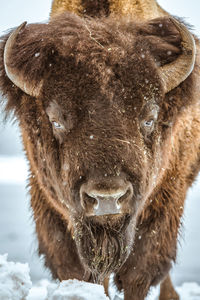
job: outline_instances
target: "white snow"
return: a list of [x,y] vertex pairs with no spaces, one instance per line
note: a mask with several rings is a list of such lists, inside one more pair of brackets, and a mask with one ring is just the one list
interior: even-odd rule
[[[36,285],[32,287],[32,283],[29,274],[29,268],[28,264],[15,263],[7,261],[7,254],[0,255],[0,300],[24,300],[22,299],[30,300],[78,300],[110,300],[105,295],[103,286],[99,285],[76,280],[70,280],[59,282],[50,282],[47,280],[42,280]],[[184,283],[181,287],[177,287],[176,289],[182,300],[200,300],[200,286],[196,283]],[[111,285],[109,291],[112,300],[123,300],[123,294],[117,294],[113,285]],[[159,289],[157,288],[152,290],[151,294],[147,298],[146,300],[158,300]]]
[[11,262],[7,262],[7,254],[4,254],[6,255],[0,256],[0,299],[3,300],[20,300],[25,299],[26,295],[27,296],[32,285],[29,274],[29,268],[28,264],[15,263]]
[[[177,291],[179,295],[181,300],[199,300],[200,298],[200,286],[196,283],[191,282],[189,283],[185,283],[180,286],[181,287],[176,287],[176,291]],[[158,300],[159,292],[159,288],[153,288],[151,292],[149,296],[148,296],[146,300]]]
[[25,264],[10,262],[7,261],[7,254],[3,255],[0,255],[0,300],[21,300],[25,299],[30,300],[46,300],[44,299],[53,300],[109,300],[105,295],[103,286],[95,284],[74,280],[63,281],[59,283],[51,283],[46,280],[41,281],[38,286],[32,288],[32,283],[30,279],[29,272],[29,268],[28,264]]
[[184,283],[182,286],[177,288],[177,292],[181,295],[181,300],[190,300],[188,299],[195,300],[199,300],[200,298],[200,286],[198,284],[194,283]]
[[58,286],[54,286],[52,291],[51,284],[49,289],[48,287],[48,297],[46,297],[50,300],[66,300],[64,299],[71,300],[95,300],[93,299],[100,300],[110,300],[105,295],[103,286],[97,285],[98,284],[87,283],[82,281],[74,280],[68,280],[66,281],[62,281]]

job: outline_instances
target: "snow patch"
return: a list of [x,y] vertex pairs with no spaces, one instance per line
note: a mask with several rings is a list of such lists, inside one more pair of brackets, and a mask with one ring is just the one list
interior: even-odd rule
[[104,288],[100,285],[74,280],[63,281],[59,283],[51,283],[47,280],[42,280],[38,286],[32,288],[32,283],[30,279],[29,272],[29,268],[28,264],[25,264],[10,262],[7,261],[7,254],[3,255],[0,255],[0,300],[20,300],[24,299],[31,300],[92,300],[109,300],[104,293]]
[[47,288],[50,284],[50,282],[48,280],[44,279],[40,281],[37,285],[38,286],[33,286],[30,290],[29,294],[27,298],[27,300],[47,300]]
[[[92,300],[109,300],[109,298],[105,295],[103,286],[76,280],[70,280],[59,282],[50,283],[48,280],[41,280],[37,285],[32,287],[32,283],[29,274],[29,268],[28,264],[15,263],[7,261],[7,254],[3,255],[0,255],[0,300],[20,300],[24,299],[29,300]],[[181,300],[200,300],[200,286],[196,283],[185,283],[180,287],[176,288],[176,289],[180,296]],[[118,293],[112,283],[108,289],[112,300],[123,300],[123,295]],[[158,300],[159,291],[159,287],[152,289],[146,300]]]
[[60,286],[53,286],[53,290],[51,284],[48,288],[48,297],[46,297],[50,300],[87,300],[109,300],[109,298],[105,296],[104,290],[103,286],[98,285],[96,284],[88,283],[76,280],[66,280],[68,281],[63,281],[58,285]]
[[25,299],[27,296],[32,285],[29,274],[29,268],[28,264],[25,264],[10,262],[7,261],[7,254],[0,256],[0,299],[3,300],[18,300]]
[[188,299],[195,300],[199,300],[200,298],[200,286],[196,283],[192,283],[192,282],[190,283],[185,283],[180,287],[179,287],[176,289],[179,294],[180,296],[181,294],[181,300],[190,300]]

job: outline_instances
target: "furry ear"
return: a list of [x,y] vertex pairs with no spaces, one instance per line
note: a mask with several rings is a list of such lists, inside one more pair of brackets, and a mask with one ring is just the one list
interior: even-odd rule
[[178,29],[175,25],[171,20],[171,18],[166,17],[162,18],[158,18],[150,21],[143,25],[140,29],[139,33],[147,40],[150,47],[150,51],[153,55],[158,65],[164,65],[169,63],[173,61],[180,55],[182,50],[181,47],[181,43],[182,41],[180,33]]
[[157,64],[159,68],[158,71],[163,84],[164,91],[167,93],[178,86],[190,75],[194,67],[196,55],[196,47],[194,38],[185,25],[182,23],[171,17],[159,18],[151,21],[147,23],[140,29],[140,33],[145,40],[148,41],[149,46],[148,50],[152,53]]
[[8,34],[2,37],[1,36],[0,49],[0,90],[3,95],[7,97],[7,106],[6,110],[18,108],[16,107],[20,105],[20,101],[23,91],[32,96],[30,92],[30,94],[24,89],[20,87],[24,87],[22,82],[21,86],[16,83],[17,81],[11,79],[18,76],[23,79],[24,85],[28,82],[34,86],[32,87],[39,85],[41,81],[49,71],[55,61],[55,52],[54,45],[51,38],[48,35],[46,28],[47,24],[33,24],[26,27],[20,32],[17,35],[12,45],[11,49],[9,49],[9,62],[8,60],[9,68],[14,74],[9,75],[7,69],[6,71],[4,54],[5,50],[5,46],[9,37],[15,30],[12,31]]

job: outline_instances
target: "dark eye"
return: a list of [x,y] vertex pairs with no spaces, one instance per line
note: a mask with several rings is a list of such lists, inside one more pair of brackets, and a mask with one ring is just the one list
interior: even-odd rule
[[56,129],[63,129],[63,125],[55,121],[52,121],[53,127]]
[[141,123],[141,129],[145,137],[150,136],[152,133],[154,129],[154,122],[156,122],[152,119],[148,119],[150,120],[143,120]]
[[150,120],[146,121],[148,120],[143,121],[143,126],[145,126],[147,128],[151,128],[154,124],[154,120],[150,119],[152,120]]

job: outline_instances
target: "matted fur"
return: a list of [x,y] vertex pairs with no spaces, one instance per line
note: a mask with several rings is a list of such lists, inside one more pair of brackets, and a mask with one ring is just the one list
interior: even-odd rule
[[109,16],[110,14],[122,16],[131,16],[132,19],[139,19],[146,20],[168,15],[168,13],[161,8],[158,3],[154,0],[72,0],[74,1],[68,0],[53,0],[52,5],[51,14],[51,18],[58,14],[68,11],[75,13],[82,16],[90,16],[97,17],[105,15]]
[[[69,13],[65,13],[46,24],[30,24],[18,36],[10,62],[13,68],[24,75],[24,79],[37,84],[42,78],[44,82],[42,91],[37,99],[25,94],[10,81],[5,73],[3,59],[4,48],[8,35],[2,38],[0,49],[0,89],[6,97],[6,112],[14,112],[20,124],[24,145],[30,164],[30,185],[31,201],[39,243],[39,253],[45,255],[46,264],[51,270],[54,277],[62,280],[72,278],[89,281],[102,281],[104,277],[114,271],[116,283],[119,289],[124,289],[125,300],[143,300],[151,286],[156,284],[165,277],[176,257],[176,246],[187,189],[192,183],[200,168],[200,150],[199,63],[199,45],[197,40],[197,55],[195,67],[191,75],[178,87],[165,95],[158,69],[162,65],[174,61],[181,53],[181,41],[179,32],[169,18],[159,18],[146,23],[114,18],[84,19]],[[80,203],[80,186],[91,179],[100,180],[105,187],[109,179],[117,176],[125,178],[133,187],[134,194],[124,213],[119,217],[87,218]],[[143,122],[154,117],[154,128],[149,132],[144,127]],[[63,125],[62,130],[54,129],[52,121],[55,120]]]
[[130,253],[131,249],[129,245],[131,245],[133,236],[127,236],[127,228],[129,224],[130,220],[130,216],[126,215],[117,220],[114,224],[110,222],[109,217],[104,218],[103,224],[99,224],[99,222],[91,219],[86,218],[86,219],[83,218],[77,221],[74,227],[75,240],[76,240],[78,252],[81,258],[83,263],[85,263],[85,267],[89,269],[92,273],[93,280],[98,282],[102,282],[106,276],[110,275],[111,270],[113,272],[120,269],[120,268]]

